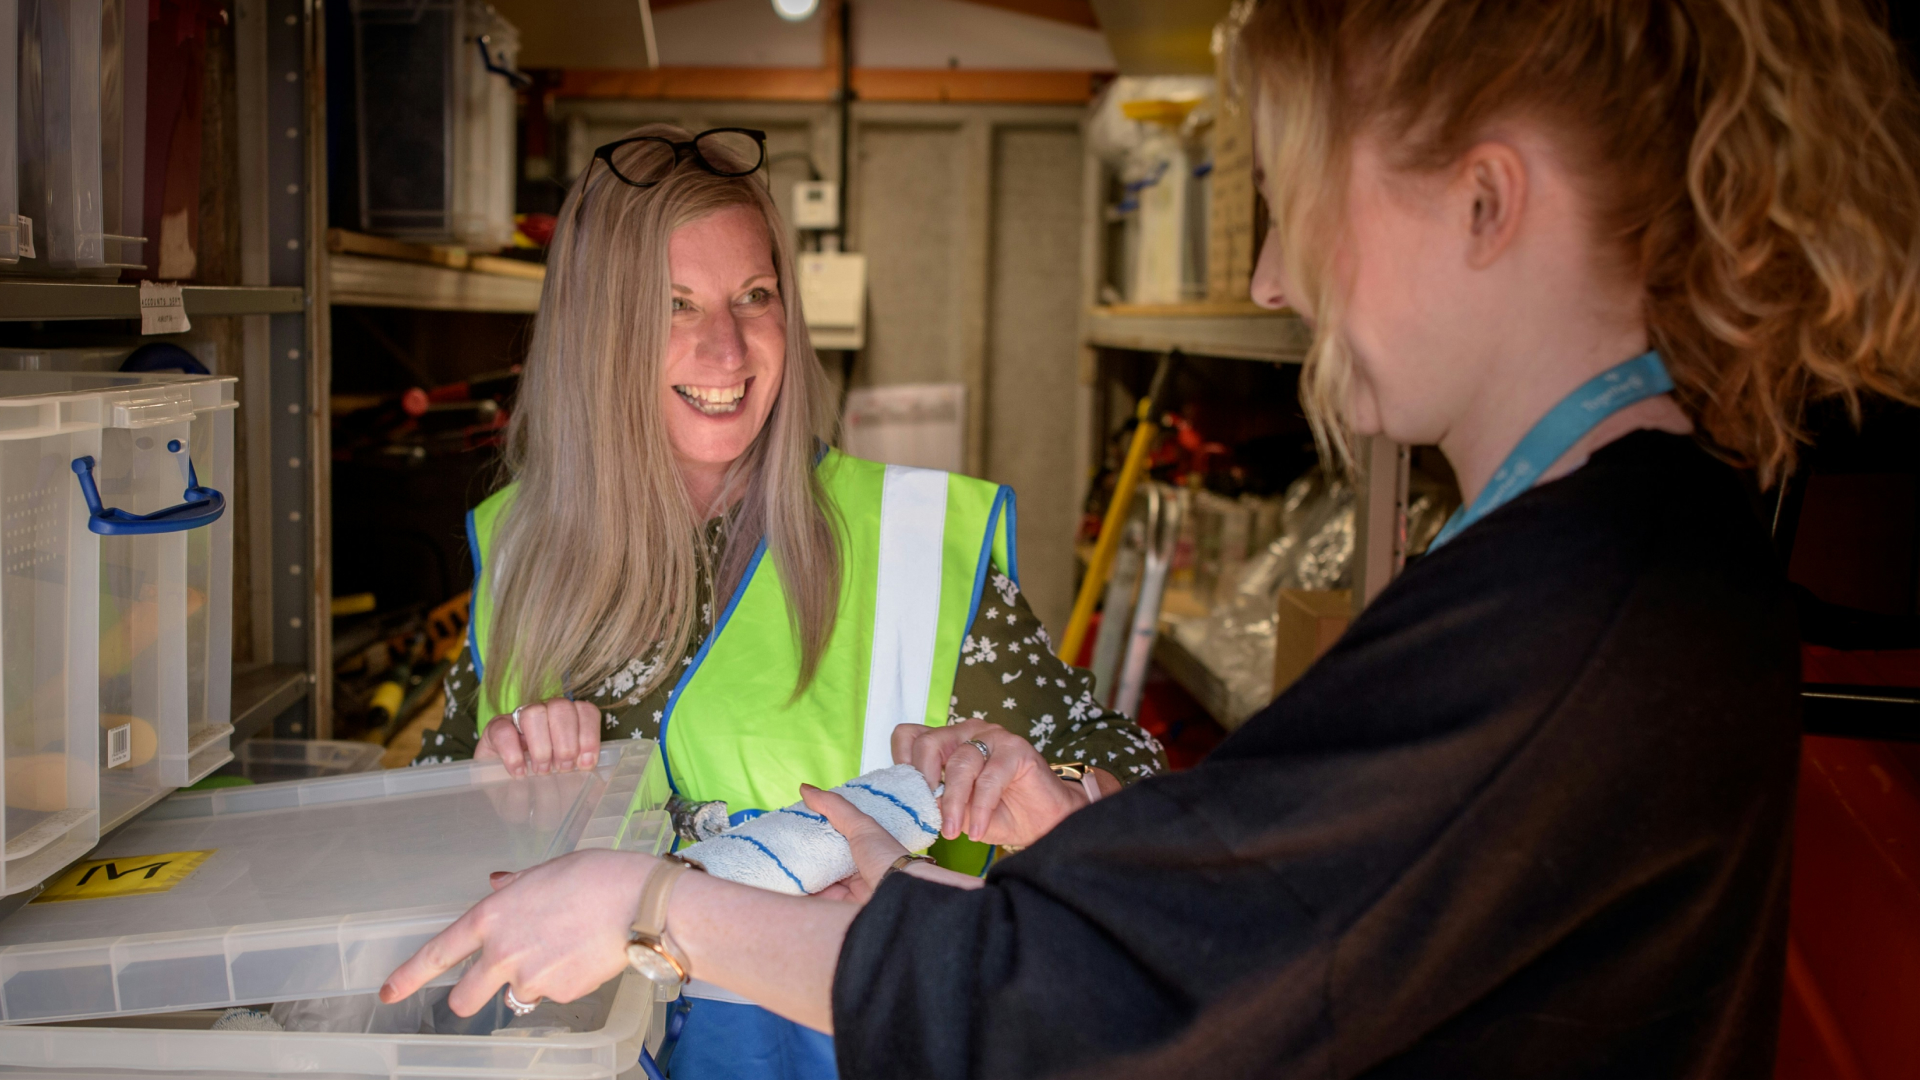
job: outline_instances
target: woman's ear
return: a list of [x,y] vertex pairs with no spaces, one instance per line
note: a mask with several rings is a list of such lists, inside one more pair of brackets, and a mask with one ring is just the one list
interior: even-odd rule
[[1492,265],[1510,245],[1517,232],[1525,209],[1528,192],[1527,174],[1522,156],[1505,142],[1487,141],[1472,147],[1463,158],[1461,173],[1470,202],[1466,249],[1468,267],[1478,270]]

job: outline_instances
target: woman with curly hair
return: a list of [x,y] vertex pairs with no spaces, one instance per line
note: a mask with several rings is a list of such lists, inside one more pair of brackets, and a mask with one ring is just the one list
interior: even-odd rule
[[[638,909],[638,941],[777,1012],[834,1034],[844,1076],[1769,1076],[1780,1004],[1799,725],[1797,634],[1786,584],[1751,495],[1793,465],[1812,399],[1920,398],[1920,136],[1912,87],[1883,28],[1860,0],[1262,0],[1242,9],[1236,40],[1273,228],[1252,281],[1258,303],[1296,308],[1315,328],[1302,394],[1326,452],[1339,459],[1355,434],[1439,445],[1458,474],[1466,507],[1312,669],[1193,770],[1147,780],[1071,815],[978,881],[898,861],[899,845],[829,792],[806,796],[851,839],[871,894],[863,905],[769,896],[642,856],[574,855],[517,875],[395,973],[395,993],[479,951],[453,999],[472,1008],[505,981],[558,997],[584,992],[619,970]],[[540,916],[563,907],[578,932],[544,934]]]

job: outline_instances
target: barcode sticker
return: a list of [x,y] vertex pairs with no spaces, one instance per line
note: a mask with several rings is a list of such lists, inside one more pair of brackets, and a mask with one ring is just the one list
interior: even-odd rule
[[184,308],[182,286],[178,283],[143,281],[139,284],[139,301],[141,313],[141,335],[182,333],[191,328]]
[[107,768],[113,768],[127,763],[131,758],[131,724],[123,724],[106,730],[107,746]]
[[30,217],[23,215],[17,215],[21,235],[20,248],[20,257],[29,259],[37,258],[34,246],[33,233],[33,221]]

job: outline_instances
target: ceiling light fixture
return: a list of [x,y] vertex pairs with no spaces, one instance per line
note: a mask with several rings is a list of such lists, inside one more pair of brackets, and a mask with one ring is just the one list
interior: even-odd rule
[[795,22],[802,21],[814,14],[818,7],[818,0],[772,0],[773,9],[782,19]]

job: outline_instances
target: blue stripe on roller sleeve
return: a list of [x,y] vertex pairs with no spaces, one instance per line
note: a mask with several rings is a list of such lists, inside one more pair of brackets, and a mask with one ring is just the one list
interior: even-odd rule
[[795,886],[803,896],[808,892],[799,878],[763,843],[742,833],[725,833],[708,841],[733,840],[748,843],[765,855]]
[[843,785],[847,789],[863,791],[883,799],[897,807],[906,814],[917,827],[927,834],[937,836],[938,830],[927,825],[912,808],[896,796],[884,791],[856,781],[850,781]]

